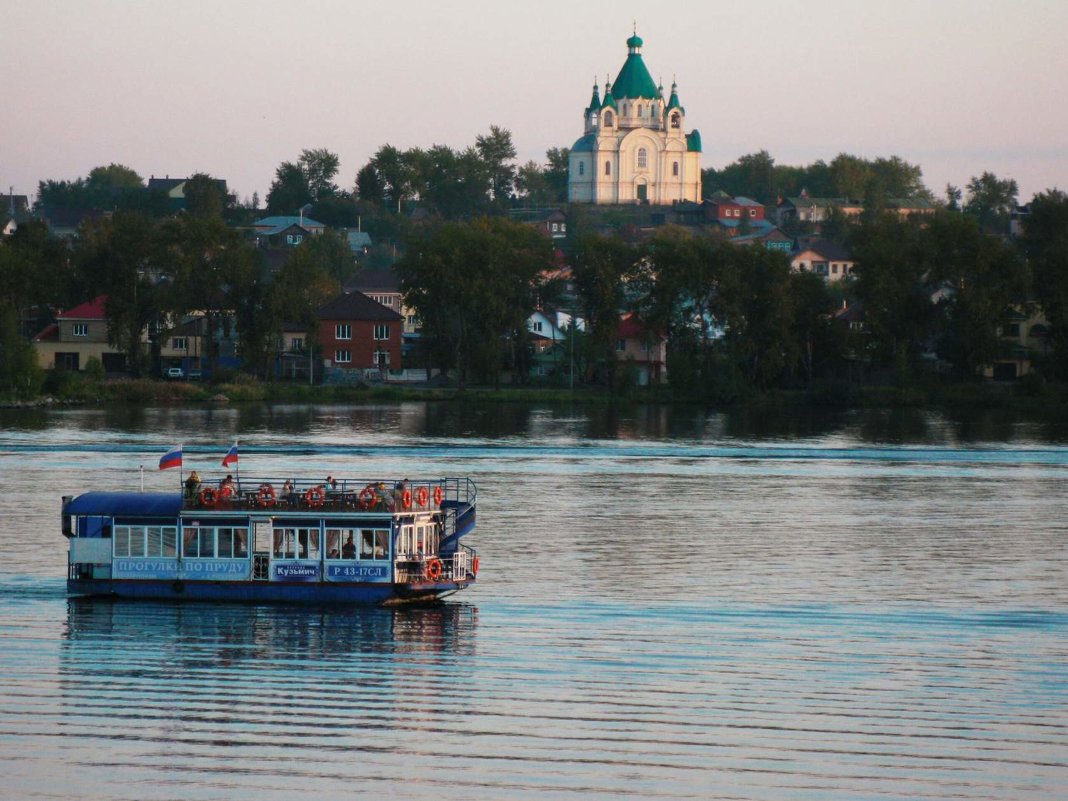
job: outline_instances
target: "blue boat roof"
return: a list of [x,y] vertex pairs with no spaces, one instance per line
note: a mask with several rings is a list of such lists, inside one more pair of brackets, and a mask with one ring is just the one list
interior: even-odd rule
[[182,501],[181,492],[89,492],[75,497],[65,506],[64,513],[72,515],[91,515],[114,516],[122,515],[141,516],[177,517],[181,511]]

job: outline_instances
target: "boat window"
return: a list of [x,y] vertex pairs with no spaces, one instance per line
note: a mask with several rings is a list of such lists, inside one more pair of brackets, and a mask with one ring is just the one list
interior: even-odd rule
[[319,530],[315,528],[274,528],[274,557],[279,558],[302,559],[312,559],[316,560],[320,559],[319,544]]
[[364,560],[383,560],[388,559],[389,553],[388,545],[389,539],[389,529],[362,529],[360,543],[360,558]]
[[351,560],[357,557],[357,533],[355,529],[349,528],[331,528],[326,531],[326,547],[328,559],[342,559]]
[[176,557],[177,528],[173,526],[139,526],[115,525],[113,531],[113,552],[116,557],[163,557],[172,558]]
[[194,526],[184,526],[183,531],[183,555],[187,558],[247,558],[248,528]]

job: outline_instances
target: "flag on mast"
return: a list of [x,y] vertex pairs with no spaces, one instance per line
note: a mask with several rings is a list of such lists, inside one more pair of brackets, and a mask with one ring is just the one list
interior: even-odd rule
[[235,442],[224,457],[222,461],[222,467],[229,467],[233,464],[237,464],[239,460],[238,451],[238,443]]
[[167,452],[159,461],[159,470],[161,470],[178,467],[182,468],[182,445],[177,445]]

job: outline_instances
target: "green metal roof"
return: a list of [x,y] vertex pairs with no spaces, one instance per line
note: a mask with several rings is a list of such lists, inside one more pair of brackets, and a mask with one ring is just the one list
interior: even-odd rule
[[638,98],[657,99],[657,87],[646,66],[640,52],[643,41],[636,34],[627,40],[628,50],[627,59],[620,71],[613,86],[615,97],[633,99]]
[[702,152],[702,145],[701,136],[698,130],[695,129],[690,133],[686,135],[687,149],[690,152]]

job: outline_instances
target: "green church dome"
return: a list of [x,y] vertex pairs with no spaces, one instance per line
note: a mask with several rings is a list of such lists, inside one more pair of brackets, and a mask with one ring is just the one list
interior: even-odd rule
[[640,52],[643,40],[635,34],[627,40],[628,50],[627,59],[612,86],[614,97],[618,99],[657,99],[657,87],[646,66]]

